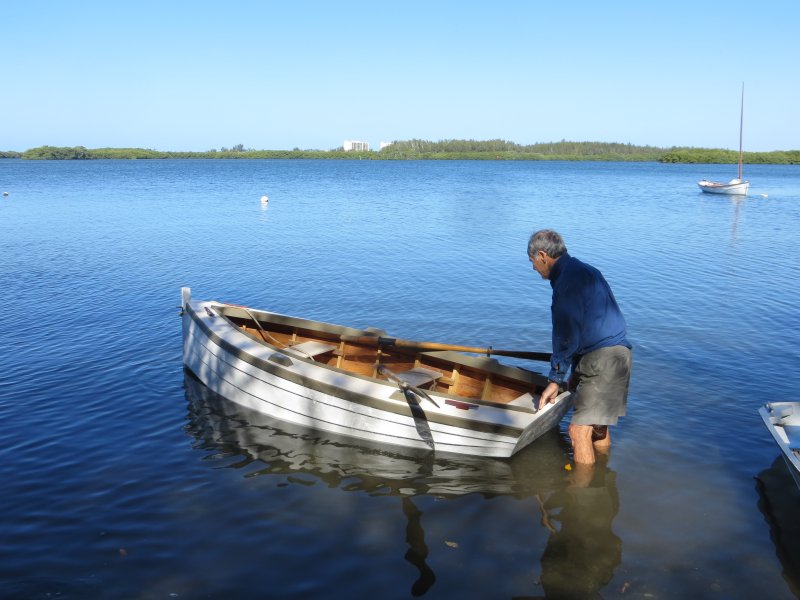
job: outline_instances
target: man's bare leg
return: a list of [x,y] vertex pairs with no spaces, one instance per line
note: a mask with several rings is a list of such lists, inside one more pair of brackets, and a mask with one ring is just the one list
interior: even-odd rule
[[592,440],[593,446],[596,450],[606,450],[610,447],[611,443],[610,429],[605,425],[595,425],[593,428]]
[[595,455],[592,440],[593,427],[590,425],[582,425],[570,424],[568,432],[573,448],[574,459],[576,463],[591,464],[595,463]]

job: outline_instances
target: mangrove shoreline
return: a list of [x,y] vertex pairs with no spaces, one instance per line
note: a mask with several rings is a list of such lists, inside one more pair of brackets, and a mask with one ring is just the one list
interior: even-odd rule
[[[82,146],[70,147],[40,146],[23,152],[0,151],[0,158],[31,160],[162,159],[321,159],[402,160],[538,160],[686,163],[709,164],[733,164],[738,162],[738,152],[731,150],[682,147],[664,148],[615,143],[566,141],[534,144],[525,146],[502,140],[479,141],[471,140],[446,140],[435,142],[421,140],[395,141],[378,151],[353,152],[338,148],[330,150],[264,150],[246,149],[240,144],[230,149],[211,150],[202,152],[184,151],[162,151],[139,148],[106,148],[88,149]],[[744,152],[744,162],[750,164],[800,164],[800,150],[764,152]]]

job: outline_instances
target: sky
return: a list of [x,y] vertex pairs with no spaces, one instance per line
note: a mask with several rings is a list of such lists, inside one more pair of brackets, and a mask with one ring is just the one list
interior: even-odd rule
[[375,150],[380,143],[398,140],[499,139],[525,144],[565,140],[611,142],[667,147],[738,148],[741,85],[745,85],[744,147],[746,151],[800,150],[800,3],[796,0],[545,1],[533,0],[255,1],[181,0],[92,1],[0,0],[0,150],[23,150],[44,145],[202,151],[237,145],[255,149],[335,149],[346,140],[368,141]]

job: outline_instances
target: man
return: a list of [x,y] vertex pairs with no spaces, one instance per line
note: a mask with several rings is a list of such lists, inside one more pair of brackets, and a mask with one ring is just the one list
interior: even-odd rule
[[570,256],[561,236],[553,230],[540,230],[531,235],[528,246],[528,255],[533,267],[544,279],[549,279],[553,292],[551,309],[553,350],[548,384],[540,396],[539,409],[554,401],[562,384],[568,381],[570,389],[574,390],[574,411],[569,428],[575,463],[590,464],[595,463],[595,450],[610,447],[609,425],[616,425],[619,417],[625,415],[631,367],[631,346],[626,337],[626,323],[608,284],[597,269]]

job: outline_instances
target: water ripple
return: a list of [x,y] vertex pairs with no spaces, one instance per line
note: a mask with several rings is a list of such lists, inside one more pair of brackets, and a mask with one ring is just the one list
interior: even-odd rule
[[[588,525],[580,506],[592,508],[603,556],[622,556],[592,592],[665,597],[696,595],[788,597],[785,576],[798,582],[796,563],[779,564],[752,481],[778,455],[755,411],[769,399],[794,399],[797,363],[796,234],[800,220],[800,186],[795,168],[753,165],[749,178],[770,197],[716,198],[700,194],[693,183],[708,174],[704,165],[325,161],[23,161],[0,161],[0,177],[14,194],[0,205],[0,341],[0,414],[6,427],[0,452],[0,522],[6,543],[0,550],[0,597],[122,598],[384,596],[543,597],[554,568],[567,567],[575,584],[584,584],[574,563],[549,562],[554,554],[574,552],[568,541]],[[532,271],[524,250],[530,232],[545,226],[562,231],[571,253],[603,270],[626,316],[636,356],[628,415],[617,429],[610,467],[589,498],[571,490],[564,426],[511,461],[432,460],[293,430],[240,411],[187,385],[181,365],[179,287],[189,284],[196,295],[349,325],[382,327],[397,337],[547,352],[550,342],[550,287]],[[541,525],[546,516],[559,535]],[[585,573],[607,568],[596,562]]]

